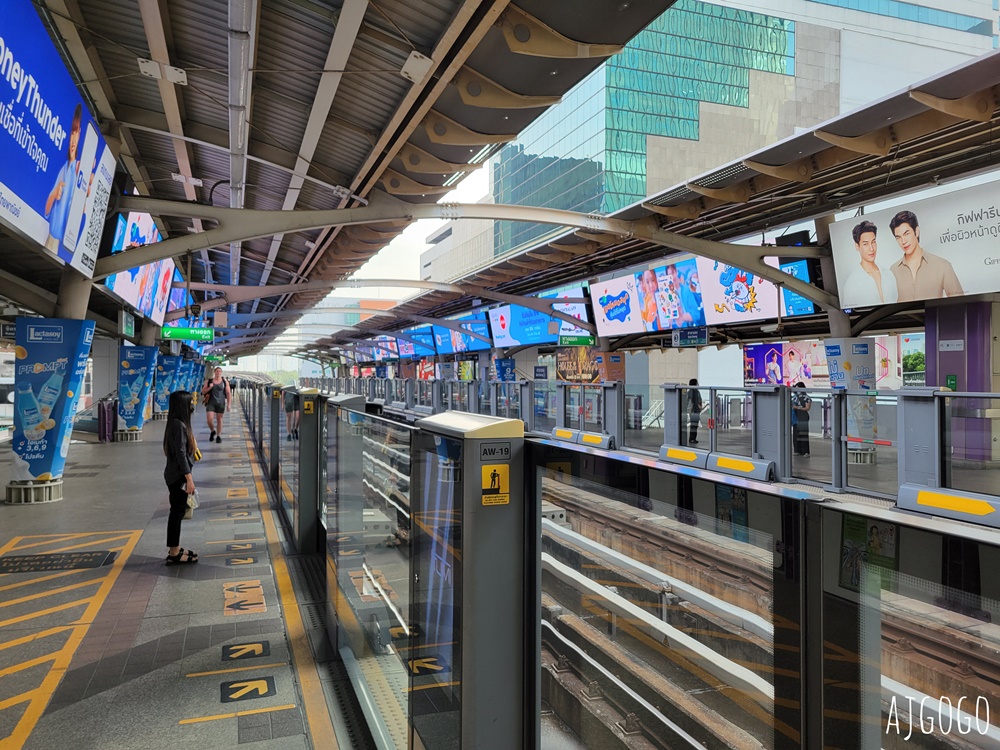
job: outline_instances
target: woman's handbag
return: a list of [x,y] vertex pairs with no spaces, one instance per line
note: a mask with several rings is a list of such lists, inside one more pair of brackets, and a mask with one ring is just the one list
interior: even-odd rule
[[193,510],[199,506],[199,503],[197,490],[192,494],[188,494],[187,499],[187,509],[183,516],[183,520],[190,520],[193,516]]

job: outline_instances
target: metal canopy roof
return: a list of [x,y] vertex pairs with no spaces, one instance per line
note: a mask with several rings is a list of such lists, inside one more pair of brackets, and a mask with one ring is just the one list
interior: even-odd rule
[[[996,128],[1000,73],[1000,52],[991,52],[856,110],[840,116],[660,192],[613,215],[632,222],[655,216],[663,228],[686,236],[725,241],[838,212],[909,191],[995,169],[1000,163],[1000,128]],[[558,237],[518,251],[455,282],[483,285],[513,294],[530,294],[663,257],[664,247],[643,241],[610,237],[580,236],[581,232],[566,232]],[[853,313],[852,326],[858,334],[875,322],[885,329],[907,329],[922,325],[923,303]],[[450,315],[470,309],[474,299],[432,292],[413,297],[392,310],[395,314]],[[783,333],[787,336],[814,336],[830,334],[826,314],[784,320]],[[760,339],[762,321],[715,330],[719,342]],[[352,334],[375,328],[402,327],[401,322],[375,318],[361,322]],[[659,345],[662,332],[620,341],[630,346]],[[317,343],[322,347],[334,345],[345,337],[336,335]],[[795,248],[779,248],[773,255],[795,257]]]
[[[672,4],[674,0],[517,0],[164,0],[36,0],[42,17],[108,137],[121,143],[120,161],[143,196],[261,209],[324,209],[359,205],[375,186],[411,201],[431,201],[485,159]],[[259,239],[201,251],[192,258],[190,281],[272,286],[344,277],[356,271],[399,232],[397,226],[348,230],[336,227]],[[0,269],[55,293],[62,270],[44,254],[0,232]],[[307,292],[240,304],[241,314],[315,305],[325,292]],[[159,224],[166,237],[203,230],[200,220],[163,217]],[[91,311],[114,320],[116,303],[97,291],[91,297]],[[140,75],[140,59],[159,64],[161,79]],[[186,85],[167,81],[169,67],[184,70]],[[271,325],[271,336],[290,323],[283,319]],[[251,328],[266,328],[267,321],[254,321]]]

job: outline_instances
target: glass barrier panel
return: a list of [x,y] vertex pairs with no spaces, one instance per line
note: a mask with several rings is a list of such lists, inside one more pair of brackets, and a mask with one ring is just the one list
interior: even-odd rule
[[534,380],[534,423],[536,431],[549,433],[556,427],[556,387],[553,380]]
[[410,483],[412,430],[405,425],[343,409],[330,411],[328,434],[335,434],[333,450],[328,453],[328,474],[335,479],[333,486],[327,485],[327,553],[332,564],[327,573],[329,595],[337,616],[337,647],[343,660],[358,668],[348,668],[357,693],[372,703],[373,714],[384,722],[385,735],[391,738],[392,746],[401,750],[408,747],[407,728],[409,709],[406,662],[411,631],[409,582],[412,577],[410,543]]
[[261,392],[262,407],[261,411],[262,419],[260,434],[260,440],[265,472],[270,465],[271,443],[271,431],[272,427],[271,423],[272,409],[270,402],[274,395],[266,390]]
[[659,385],[625,383],[625,415],[624,446],[651,452],[658,452],[664,437],[664,409],[663,390]]
[[846,476],[848,486],[894,497],[898,491],[898,453],[896,440],[897,424],[897,397],[892,394],[871,395],[856,393],[848,393],[845,398],[846,408],[845,431]]
[[574,384],[572,385],[564,386],[564,399],[565,424],[567,428],[579,430],[583,428],[583,403],[582,396],[583,386]]
[[374,382],[374,397],[377,399],[386,400],[386,390],[387,380],[382,378],[376,378]]
[[450,399],[449,408],[460,411],[467,411],[467,396],[466,383],[462,381],[454,381],[449,384]]
[[996,495],[1000,490],[1000,398],[950,396],[945,398],[944,433],[942,449],[944,461],[944,486],[955,490]]
[[826,484],[833,483],[833,454],[832,425],[833,409],[837,407],[834,398],[829,392],[792,388],[790,392],[791,422],[792,446],[791,472],[794,477]]
[[709,411],[708,426],[714,432],[715,450],[729,454],[752,457],[752,397],[750,392],[742,390],[712,389],[712,407]]
[[712,398],[709,389],[691,388],[680,388],[681,416],[681,445],[690,446],[695,446],[703,450],[711,450]]
[[278,495],[287,518],[294,529],[296,522],[296,513],[298,509],[298,483],[299,479],[298,466],[298,427],[301,414],[299,407],[300,396],[292,391],[283,391],[282,396],[282,418],[279,423],[279,446]]
[[[542,513],[542,664],[566,660],[567,673],[583,684],[584,698],[592,687],[621,714],[636,713],[644,747],[776,748],[789,746],[788,742],[776,744],[776,676],[786,668],[776,657],[775,575],[780,564],[773,535],[750,525],[780,511],[778,499],[741,488],[695,479],[682,486],[677,475],[646,469],[647,493],[639,494],[570,474],[572,467],[535,468]],[[628,475],[630,466],[609,461],[607,468]],[[678,507],[686,485],[693,508]],[[563,716],[564,724],[574,725],[573,717]]]
[[932,525],[910,526],[872,517],[824,508],[822,518],[824,549],[829,549],[824,566],[823,621],[838,625],[824,630],[823,697],[825,706],[837,709],[825,711],[825,746],[869,748],[1000,748],[1000,683],[996,678],[1000,657],[1000,591],[988,574],[1000,565],[1000,547],[937,532]]
[[581,417],[583,421],[583,431],[599,433],[604,433],[604,412],[603,408],[604,390],[601,386],[583,386],[583,408]]
[[521,388],[519,383],[506,383],[508,411],[507,416],[512,419],[522,419],[521,412],[521,404],[520,400],[521,394]]
[[463,443],[453,438],[418,431],[414,436],[413,475],[418,490],[413,495],[413,531],[410,563],[412,571],[412,597],[409,610],[411,630],[404,658],[432,657],[438,669],[412,669],[407,687],[411,702],[410,720],[415,737],[412,747],[430,750],[449,750],[460,747],[461,680],[463,667],[462,618],[462,499],[460,492]]

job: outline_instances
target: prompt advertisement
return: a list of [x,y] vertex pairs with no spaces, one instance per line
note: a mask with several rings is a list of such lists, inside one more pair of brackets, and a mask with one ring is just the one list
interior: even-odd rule
[[14,422],[12,481],[46,481],[62,478],[73,427],[73,421],[96,325],[91,321],[30,318],[18,318],[16,322]]
[[149,396],[158,354],[156,347],[133,346],[120,346],[119,390],[119,417],[124,423],[124,428],[128,430],[141,430],[144,424],[146,402]]
[[168,411],[170,393],[179,389],[175,383],[179,378],[182,359],[178,356],[167,356],[160,354],[156,368],[155,391],[155,404],[158,411]]
[[6,92],[0,99],[0,222],[9,229],[36,242],[54,256],[87,277],[93,277],[116,162],[57,52],[31,0],[5,0],[0,18],[0,89]]
[[1000,290],[1000,205],[997,201],[1000,187],[996,181],[836,222],[829,227],[841,307],[846,309],[995,292]]

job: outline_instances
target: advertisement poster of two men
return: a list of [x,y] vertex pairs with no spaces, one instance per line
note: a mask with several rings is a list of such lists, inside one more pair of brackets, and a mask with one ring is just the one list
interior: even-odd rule
[[994,292],[1000,289],[1000,210],[996,183],[974,187],[833,223],[830,229],[841,307],[845,309]]

